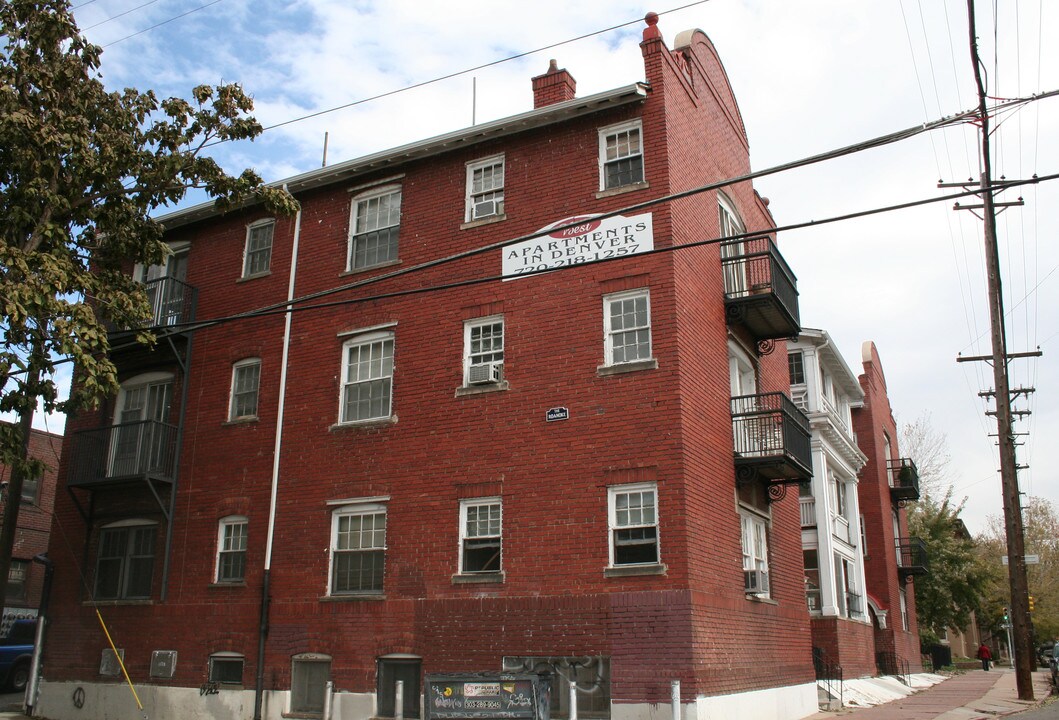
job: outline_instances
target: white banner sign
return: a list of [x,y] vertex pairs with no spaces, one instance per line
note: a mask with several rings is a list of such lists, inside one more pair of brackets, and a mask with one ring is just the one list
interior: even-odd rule
[[549,225],[541,231],[572,225],[536,238],[507,246],[502,251],[502,274],[505,281],[529,273],[552,270],[563,267],[642,253],[654,249],[652,215],[647,213],[630,217],[618,216],[598,220],[591,216],[571,217]]

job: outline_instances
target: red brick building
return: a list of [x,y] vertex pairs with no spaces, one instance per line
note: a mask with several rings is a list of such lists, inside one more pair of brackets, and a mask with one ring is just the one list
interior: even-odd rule
[[[44,573],[43,565],[32,562],[35,556],[48,552],[60,457],[63,440],[62,435],[33,429],[30,436],[29,456],[44,462],[45,470],[41,477],[24,479],[16,534],[14,543],[0,634],[6,632],[9,622],[14,618],[35,617],[40,604]],[[11,501],[6,487],[10,477],[10,467],[0,464],[0,513],[4,503]]]
[[862,373],[858,378],[864,393],[864,406],[853,411],[853,422],[858,444],[869,460],[862,470],[858,491],[864,522],[864,560],[869,606],[871,611],[877,664],[880,673],[904,672],[905,666],[918,673],[922,667],[915,608],[914,577],[928,572],[928,560],[923,542],[908,533],[905,503],[919,499],[919,476],[913,460],[900,456],[896,423],[890,405],[881,361],[874,343],[865,340],[862,347]]
[[[320,716],[352,719],[394,715],[396,681],[403,681],[403,716],[420,717],[425,672],[553,671],[552,717],[568,717],[569,681],[574,680],[580,717],[646,718],[669,713],[670,680],[680,680],[685,717],[801,717],[817,710],[795,492],[783,499],[787,485],[811,474],[807,420],[790,401],[785,341],[799,329],[795,279],[767,232],[775,223],[750,182],[722,183],[750,172],[747,137],[716,49],[701,31],[681,33],[670,50],[650,15],[642,46],[646,81],[578,99],[571,74],[554,66],[533,81],[534,110],[286,179],[302,206],[297,217],[276,219],[257,208],[221,215],[208,205],[164,217],[172,255],[164,267],[135,269],[149,289],[164,337],[152,353],[115,341],[122,391],[106,408],[71,419],[57,519],[84,543],[56,555],[56,608],[39,711],[52,718],[93,718],[134,706],[95,616],[100,610],[138,693],[154,716],[179,705],[181,717]],[[276,311],[190,330],[182,323],[249,313],[268,305]],[[76,711],[68,698],[81,686],[88,700]]]

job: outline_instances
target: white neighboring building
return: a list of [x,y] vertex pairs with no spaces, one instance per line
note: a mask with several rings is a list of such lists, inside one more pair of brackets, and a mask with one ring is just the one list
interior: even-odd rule
[[803,328],[796,342],[788,343],[788,353],[792,400],[809,417],[812,434],[813,481],[800,490],[800,507],[807,601],[812,618],[814,654],[817,661],[843,665],[847,677],[874,673],[873,653],[863,651],[872,647],[872,633],[867,604],[863,548],[863,518],[859,509],[857,475],[868,460],[858,447],[852,428],[851,409],[863,406],[864,394],[857,378],[835,347],[826,331]]

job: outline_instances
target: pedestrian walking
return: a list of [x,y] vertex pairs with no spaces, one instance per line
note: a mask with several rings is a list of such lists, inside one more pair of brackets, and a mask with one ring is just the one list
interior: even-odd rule
[[976,657],[982,661],[982,669],[985,671],[989,671],[992,658],[991,651],[985,643],[982,643],[978,649]]

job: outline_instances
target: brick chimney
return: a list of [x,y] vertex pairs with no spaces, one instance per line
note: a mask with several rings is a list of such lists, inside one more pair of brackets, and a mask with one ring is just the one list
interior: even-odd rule
[[576,88],[576,81],[566,69],[559,70],[555,59],[551,59],[548,70],[545,74],[532,78],[532,83],[534,99],[534,109],[569,100],[574,99]]

